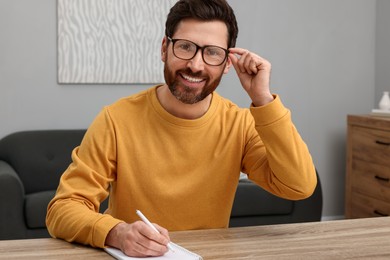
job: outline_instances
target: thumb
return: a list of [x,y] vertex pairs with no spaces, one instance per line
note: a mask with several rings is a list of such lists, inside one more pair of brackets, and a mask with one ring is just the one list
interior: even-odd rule
[[238,65],[238,58],[235,54],[231,53],[229,53],[229,57],[232,63],[234,68],[235,68],[236,73],[239,74],[240,71]]

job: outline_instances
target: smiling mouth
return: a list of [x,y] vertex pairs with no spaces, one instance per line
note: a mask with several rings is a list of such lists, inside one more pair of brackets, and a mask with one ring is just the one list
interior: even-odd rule
[[180,74],[182,78],[191,83],[199,83],[205,80],[203,78],[193,77],[186,74],[180,73],[182,74]]

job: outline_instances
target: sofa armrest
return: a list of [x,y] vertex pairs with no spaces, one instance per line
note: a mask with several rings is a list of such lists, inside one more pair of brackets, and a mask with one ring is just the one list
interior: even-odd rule
[[229,227],[260,225],[306,222],[317,221],[321,221],[322,209],[322,191],[320,179],[317,172],[317,185],[313,195],[306,199],[294,201],[280,198],[264,190],[256,184],[246,179],[240,180],[237,189],[232,209]]
[[26,226],[24,220],[23,208],[24,202],[24,188],[22,183],[19,177],[14,170],[7,162],[0,160],[0,229],[0,239],[15,239],[24,237],[26,233]]
[[317,178],[317,185],[314,192],[309,198],[302,200],[296,201],[294,207],[294,213],[292,218],[295,223],[302,222],[306,222],[321,221],[323,201],[322,194],[322,187],[318,172],[316,172]]
[[279,222],[283,223],[292,213],[294,208],[294,202],[280,198],[266,191],[248,179],[243,179],[239,181],[237,188],[231,213],[229,227],[275,224]]

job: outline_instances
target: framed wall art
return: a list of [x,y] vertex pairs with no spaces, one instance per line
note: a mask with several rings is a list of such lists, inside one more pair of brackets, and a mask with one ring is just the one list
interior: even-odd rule
[[165,21],[170,8],[177,0],[57,0],[57,34],[58,68],[58,83],[63,84],[118,84],[141,83],[158,83],[163,82],[163,65],[160,54],[161,42],[164,35]]

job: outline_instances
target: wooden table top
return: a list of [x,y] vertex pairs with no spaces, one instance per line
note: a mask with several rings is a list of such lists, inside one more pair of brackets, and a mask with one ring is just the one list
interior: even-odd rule
[[[373,218],[305,223],[220,229],[171,232],[170,236],[172,241],[202,256],[204,260],[213,259],[290,259],[390,259],[390,217]],[[61,240],[48,238],[47,239],[11,240],[0,241],[0,259],[113,259],[102,250],[65,242]]]

